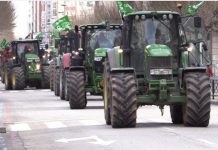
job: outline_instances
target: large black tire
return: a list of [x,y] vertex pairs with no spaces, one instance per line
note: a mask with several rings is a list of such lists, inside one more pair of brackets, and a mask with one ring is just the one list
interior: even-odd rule
[[60,74],[60,71],[58,67],[56,70],[55,68],[55,82],[54,80],[55,85],[54,87],[55,89],[54,88],[55,94],[56,96],[60,96],[60,76],[59,78]]
[[111,108],[111,91],[110,76],[110,69],[109,62],[106,60],[104,64],[104,84],[103,91],[104,107],[105,120],[107,125],[111,125],[110,106]]
[[189,73],[185,74],[184,78],[186,90],[187,100],[185,104],[184,105],[184,109],[183,113],[184,113],[183,117],[184,121],[184,125],[187,126],[204,127],[208,126],[210,117],[210,105],[211,107],[210,98],[210,85],[209,78],[206,73],[192,72],[193,73]]
[[5,74],[4,70],[4,66],[2,66],[1,69],[1,82],[4,83],[5,83],[4,80],[5,82],[4,77],[5,79],[4,72]]
[[12,74],[11,76],[12,72],[12,71],[9,65],[6,65],[4,69],[4,78],[5,86],[5,90],[12,90]]
[[116,74],[111,74],[111,81],[112,93],[112,97],[111,114],[110,113],[111,119],[112,128],[136,127],[136,115],[137,107],[136,86],[136,82],[133,74],[125,73],[118,73]]
[[69,72],[69,81],[68,88],[69,100],[70,108],[73,109],[83,109],[85,108],[87,103],[85,87],[85,83],[84,72],[82,71],[71,71],[73,72]]
[[49,66],[42,66],[42,74],[41,87],[44,89],[49,89],[50,85],[49,72]]
[[24,70],[20,67],[16,67],[12,69],[12,86],[13,90],[22,90],[26,87],[25,82],[25,77]]
[[65,100],[65,86],[66,80],[65,73],[63,69],[61,69],[60,72],[60,98],[61,100]]
[[178,105],[171,105],[170,107],[170,111],[171,117],[173,124],[182,124],[183,122],[183,106],[180,104],[176,104]]
[[49,66],[49,70],[50,80],[50,87],[51,91],[54,91],[54,84],[55,70],[55,63],[53,60]]
[[66,76],[65,80],[66,78],[65,82],[66,80],[65,85],[65,89],[64,87],[65,91],[65,100],[68,101],[69,101],[69,94],[68,90],[69,86],[68,88],[69,80],[69,70],[65,70],[65,78]]

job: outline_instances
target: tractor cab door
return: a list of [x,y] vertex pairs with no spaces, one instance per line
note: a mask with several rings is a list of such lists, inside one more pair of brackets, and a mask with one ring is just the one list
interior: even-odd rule
[[195,46],[195,50],[191,52],[194,54],[192,54],[194,58],[193,59],[197,60],[199,66],[206,66],[210,61],[207,46],[207,34],[202,17],[199,15],[190,15],[192,16],[188,16],[182,17],[182,22],[184,29],[187,41],[189,42],[187,43],[193,43]]

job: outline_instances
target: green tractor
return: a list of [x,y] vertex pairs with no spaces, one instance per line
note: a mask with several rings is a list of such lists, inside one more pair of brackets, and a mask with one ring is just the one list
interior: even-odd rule
[[11,44],[12,53],[12,57],[7,63],[7,67],[5,71],[6,80],[5,83],[5,89],[8,90],[23,90],[26,86],[41,88],[49,88],[49,75],[48,64],[42,62],[46,62],[43,57],[43,53],[44,52],[39,49],[39,41],[37,40],[20,40],[16,41],[12,41]]
[[89,92],[94,95],[101,95],[103,91],[103,64],[107,51],[115,46],[119,45],[120,43],[121,30],[121,26],[115,24],[111,25],[109,23],[105,24],[92,24],[84,25],[80,26],[80,29],[82,37],[81,43],[82,47],[78,50],[83,54],[84,64],[81,66],[75,66],[70,68],[69,78],[68,76],[69,83],[68,88],[70,109],[80,109],[85,108],[87,103],[86,96],[86,92]]
[[[114,128],[135,127],[137,117],[136,113],[139,106],[148,105],[157,105],[161,110],[163,114],[164,105],[169,105],[173,124],[183,124],[186,126],[195,126],[204,127],[208,126],[210,117],[210,83],[209,78],[206,73],[206,65],[200,62],[200,57],[207,53],[207,49],[205,45],[199,50],[194,43],[186,38],[186,31],[181,20],[183,19],[179,13],[171,11],[143,11],[139,12],[133,12],[123,16],[122,39],[121,46],[107,51],[104,67],[104,107],[106,124],[110,125]],[[187,16],[193,19],[192,29],[198,29],[202,28],[202,19],[198,16]]]

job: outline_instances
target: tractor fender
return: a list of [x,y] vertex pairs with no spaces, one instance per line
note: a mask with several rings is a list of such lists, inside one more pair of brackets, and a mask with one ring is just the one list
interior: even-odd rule
[[110,68],[116,68],[116,64],[115,60],[116,62],[115,57],[115,49],[111,49],[107,51],[106,57],[107,57],[109,62]]
[[206,72],[207,68],[205,67],[187,67],[185,68],[180,68],[179,70],[179,74],[180,88],[184,87],[183,86],[183,79],[185,74],[191,72]]
[[64,68],[69,68],[71,60],[70,56],[71,58],[71,54],[69,53],[67,53],[63,55],[62,60],[63,68],[66,69]]

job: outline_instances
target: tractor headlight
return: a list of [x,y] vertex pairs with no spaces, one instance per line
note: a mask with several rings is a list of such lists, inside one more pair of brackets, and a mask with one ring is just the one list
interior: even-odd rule
[[101,61],[102,59],[102,57],[95,57],[94,60],[97,61]]
[[172,69],[151,69],[150,72],[151,75],[168,75],[172,74]]
[[40,64],[36,64],[36,70],[40,70]]

